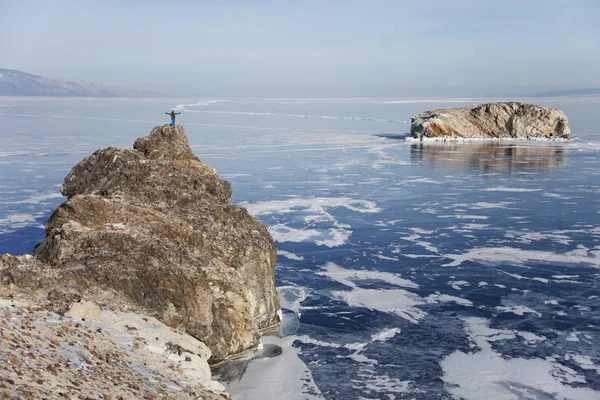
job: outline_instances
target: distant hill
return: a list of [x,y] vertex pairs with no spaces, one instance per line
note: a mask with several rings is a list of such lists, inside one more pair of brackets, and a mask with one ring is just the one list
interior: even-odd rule
[[98,97],[144,97],[158,95],[155,93],[147,93],[126,89],[107,87],[79,80],[61,80],[51,79],[15,70],[0,68],[0,95],[31,96]]
[[588,88],[584,89],[569,90],[557,91],[549,91],[540,93],[534,96],[536,97],[550,97],[571,96],[575,96],[596,95],[600,95],[600,88]]

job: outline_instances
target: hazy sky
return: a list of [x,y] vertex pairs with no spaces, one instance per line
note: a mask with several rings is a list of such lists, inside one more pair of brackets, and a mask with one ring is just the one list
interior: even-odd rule
[[383,0],[196,1],[52,1],[0,0],[0,67],[16,69],[53,78],[82,79],[97,83],[177,95],[216,96],[388,96],[401,97],[434,96],[518,95],[554,89],[600,87],[600,0],[425,0],[417,1]]

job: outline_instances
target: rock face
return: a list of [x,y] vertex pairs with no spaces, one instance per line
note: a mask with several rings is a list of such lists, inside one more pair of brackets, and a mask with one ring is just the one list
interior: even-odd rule
[[274,273],[276,250],[269,232],[243,208],[231,205],[231,189],[228,183],[220,179],[214,170],[203,164],[193,155],[182,127],[165,125],[154,128],[149,136],[137,139],[133,150],[110,148],[97,151],[77,164],[65,179],[61,192],[69,198],[51,216],[46,227],[46,238],[35,250],[34,257],[60,271],[62,279],[82,288],[99,287],[114,289],[168,325],[186,332],[204,342],[212,352],[212,363],[257,345],[260,330],[278,323],[279,302],[275,288]]
[[531,138],[568,138],[570,131],[566,115],[560,110],[515,102],[506,102],[504,103],[492,103],[462,108],[450,108],[431,110],[412,117],[411,122],[411,135],[415,138],[475,138],[479,139],[500,138],[526,139]]

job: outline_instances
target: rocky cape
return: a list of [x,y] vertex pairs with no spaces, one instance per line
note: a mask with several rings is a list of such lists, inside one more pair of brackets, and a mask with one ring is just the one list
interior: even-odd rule
[[[60,192],[69,198],[54,211],[46,226],[46,238],[36,248],[32,256],[0,256],[0,297],[20,302],[22,312],[48,312],[61,318],[83,318],[99,322],[122,320],[120,327],[127,333],[149,331],[139,342],[143,348],[152,348],[152,328],[147,326],[150,317],[166,329],[191,335],[197,343],[173,346],[174,340],[164,340],[155,347],[173,349],[180,359],[174,360],[184,366],[196,355],[204,362],[217,362],[258,345],[261,331],[279,323],[279,301],[275,287],[274,273],[276,250],[268,230],[243,208],[231,205],[231,187],[211,168],[202,163],[193,155],[182,127],[165,125],[154,128],[150,135],[136,140],[132,150],[109,147],[84,158],[66,177]],[[143,319],[125,316],[100,318],[104,311],[141,315]],[[203,370],[202,379],[210,383],[210,371]],[[207,383],[204,388],[218,387]],[[65,346],[59,339],[57,347]]]
[[516,102],[501,102],[499,103],[491,103],[461,108],[447,108],[431,110],[412,117],[411,122],[411,134],[412,138],[457,139],[567,139],[570,133],[567,116],[560,110]]

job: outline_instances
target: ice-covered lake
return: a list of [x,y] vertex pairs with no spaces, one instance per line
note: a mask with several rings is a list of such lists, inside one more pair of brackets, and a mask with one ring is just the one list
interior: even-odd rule
[[216,371],[237,399],[600,399],[600,97],[522,100],[562,109],[568,115],[573,139],[567,142],[522,142],[420,143],[401,140],[410,128],[410,116],[427,109],[482,103],[485,99],[451,100],[347,99],[159,99],[53,99],[0,97],[0,253],[27,254],[44,237],[43,226],[53,209],[65,199],[58,192],[64,176],[82,157],[107,146],[130,147],[136,138],[148,134],[153,126],[168,122],[165,112],[177,107],[194,153],[233,185],[234,203],[244,206],[269,228],[279,250],[276,278],[285,314],[280,335],[263,337],[264,347],[250,360],[240,360]]

